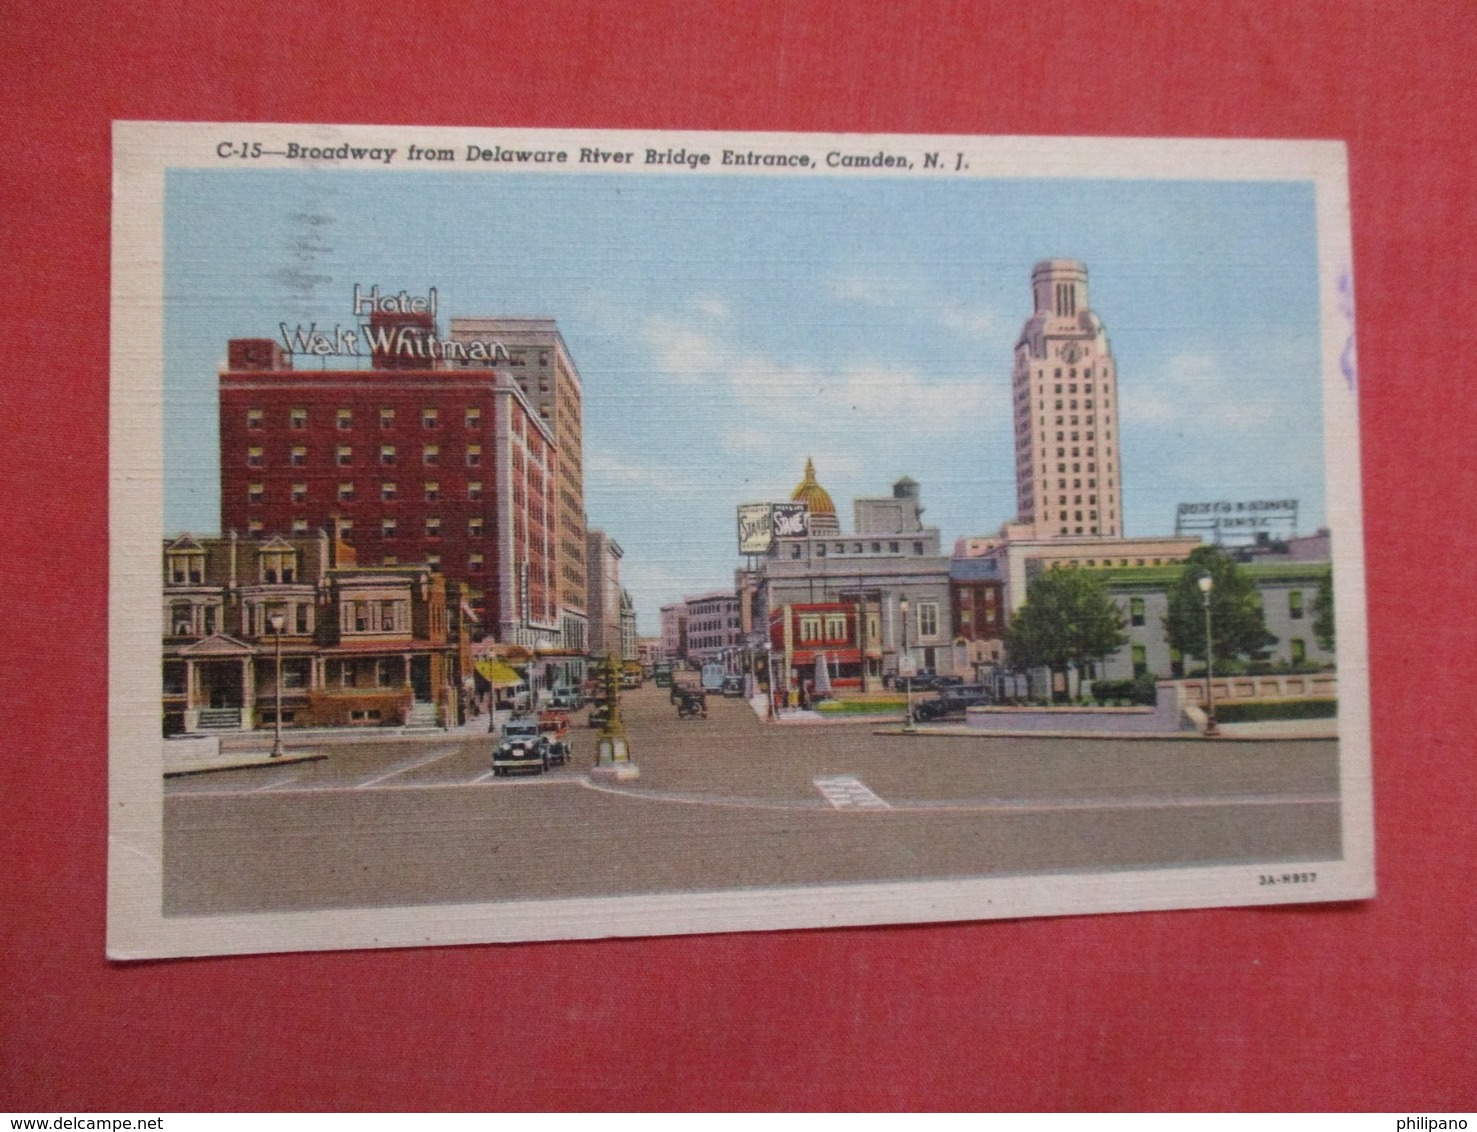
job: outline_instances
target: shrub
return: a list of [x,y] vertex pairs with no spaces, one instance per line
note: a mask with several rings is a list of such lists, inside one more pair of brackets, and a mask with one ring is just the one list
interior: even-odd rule
[[1218,722],[1231,723],[1282,720],[1337,718],[1337,700],[1330,698],[1310,698],[1273,701],[1251,701],[1215,705]]

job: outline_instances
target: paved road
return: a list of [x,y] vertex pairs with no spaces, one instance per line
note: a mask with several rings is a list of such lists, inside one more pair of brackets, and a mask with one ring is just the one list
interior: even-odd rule
[[577,726],[571,765],[537,777],[492,779],[487,737],[433,737],[423,741],[329,747],[326,761],[207,774],[167,781],[165,814],[165,907],[174,914],[457,902],[965,876],[1174,864],[1328,859],[1339,855],[1336,742],[1324,740],[1248,743],[1165,740],[1127,741],[878,736],[866,725],[786,727],[762,724],[743,701],[711,698],[708,720],[677,720],[664,692],[648,685],[623,701],[641,779],[628,787],[594,786],[584,775],[593,759],[595,733]]

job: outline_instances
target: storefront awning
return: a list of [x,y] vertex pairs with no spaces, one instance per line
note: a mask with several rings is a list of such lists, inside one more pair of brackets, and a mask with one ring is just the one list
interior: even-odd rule
[[523,677],[509,665],[494,658],[482,657],[473,662],[474,669],[495,688],[501,688],[519,686],[524,683]]

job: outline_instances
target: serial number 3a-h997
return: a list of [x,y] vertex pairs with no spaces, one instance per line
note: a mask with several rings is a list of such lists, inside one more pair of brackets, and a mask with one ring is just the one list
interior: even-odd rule
[[1317,879],[1317,872],[1297,872],[1299,873],[1265,874],[1259,874],[1259,885],[1263,886],[1285,884],[1315,883]]

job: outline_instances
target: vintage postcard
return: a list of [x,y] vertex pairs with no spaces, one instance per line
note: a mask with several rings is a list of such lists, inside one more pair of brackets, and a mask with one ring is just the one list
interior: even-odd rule
[[813,927],[1352,899],[1374,894],[1368,693],[1349,208],[1344,146],[1331,142],[715,134],[129,122],[115,126],[112,329],[109,955],[145,957]]

